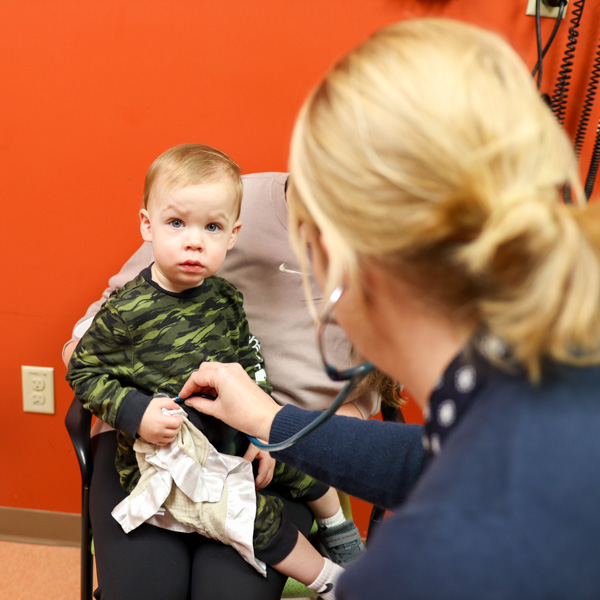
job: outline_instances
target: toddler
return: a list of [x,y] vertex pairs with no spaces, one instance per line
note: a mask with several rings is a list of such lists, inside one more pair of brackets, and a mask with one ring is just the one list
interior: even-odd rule
[[[134,447],[137,438],[160,447],[175,443],[185,420],[172,399],[192,372],[204,361],[239,362],[262,389],[270,391],[258,342],[250,332],[239,290],[216,274],[236,240],[241,224],[239,218],[242,190],[239,167],[228,156],[211,147],[198,144],[185,144],[168,150],[156,159],[145,177],[144,206],[140,213],[142,239],[153,243],[155,262],[109,298],[78,345],[70,362],[67,377],[77,397],[98,417],[117,429],[119,445],[115,462],[123,488],[131,494],[140,483],[140,468]],[[256,491],[256,514],[253,525],[253,544],[256,557],[308,586],[327,600],[334,598],[334,584],[342,569],[365,551],[354,523],[345,519],[335,490],[280,462],[275,465],[272,487],[283,494],[308,503],[319,525],[318,536],[325,558],[305,539],[288,519],[280,498]],[[269,456],[253,447],[242,434],[219,421],[185,408],[190,423],[200,431],[218,452],[263,461]]]

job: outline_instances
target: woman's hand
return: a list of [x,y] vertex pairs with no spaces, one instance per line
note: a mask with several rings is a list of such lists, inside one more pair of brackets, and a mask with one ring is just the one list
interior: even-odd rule
[[272,458],[269,452],[258,448],[252,444],[250,444],[243,458],[251,462],[258,460],[258,473],[255,481],[256,489],[264,489],[272,480],[276,462],[274,458]]
[[[179,393],[180,398],[186,399],[185,404],[205,414],[216,417],[236,429],[260,439],[268,440],[273,419],[281,407],[253,381],[239,364],[231,363],[205,362],[192,374]],[[189,398],[192,394],[201,392],[214,394],[215,390],[218,396],[214,401],[197,397]]]

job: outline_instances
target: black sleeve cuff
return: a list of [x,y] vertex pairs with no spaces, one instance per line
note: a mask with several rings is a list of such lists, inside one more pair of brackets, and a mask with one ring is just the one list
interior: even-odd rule
[[116,429],[123,431],[134,438],[138,437],[137,432],[143,415],[153,397],[134,391],[130,391],[124,398],[119,408],[115,424]]

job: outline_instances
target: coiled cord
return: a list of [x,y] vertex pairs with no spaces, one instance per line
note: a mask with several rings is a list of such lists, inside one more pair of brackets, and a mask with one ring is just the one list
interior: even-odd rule
[[574,148],[578,159],[579,158],[584,140],[586,136],[591,114],[594,104],[600,78],[600,42],[596,53],[588,88],[586,92],[581,115],[575,139]]
[[[537,50],[538,60],[532,72],[532,77],[534,77],[538,74],[536,82],[537,82],[538,91],[541,87],[543,72],[543,60],[554,40],[567,8],[568,0],[560,0],[556,6],[559,6],[559,13],[556,22],[549,38],[542,51],[541,34],[541,21],[540,17],[541,9],[541,0],[536,0],[536,28]],[[547,0],[545,3],[548,4]]]
[[579,29],[581,18],[586,0],[577,0],[574,5],[569,33],[569,41],[566,46],[561,67],[554,92],[551,98],[551,107],[560,124],[564,125],[570,83],[574,56],[579,34]]

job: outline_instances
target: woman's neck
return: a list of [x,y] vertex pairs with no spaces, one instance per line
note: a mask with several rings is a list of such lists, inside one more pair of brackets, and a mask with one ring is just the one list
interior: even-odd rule
[[405,387],[423,409],[428,403],[430,394],[446,368],[474,333],[476,326],[472,321],[456,318],[432,305],[412,286],[387,273],[370,273],[375,276],[371,284],[371,305],[368,316],[377,342],[368,352],[376,366]]

